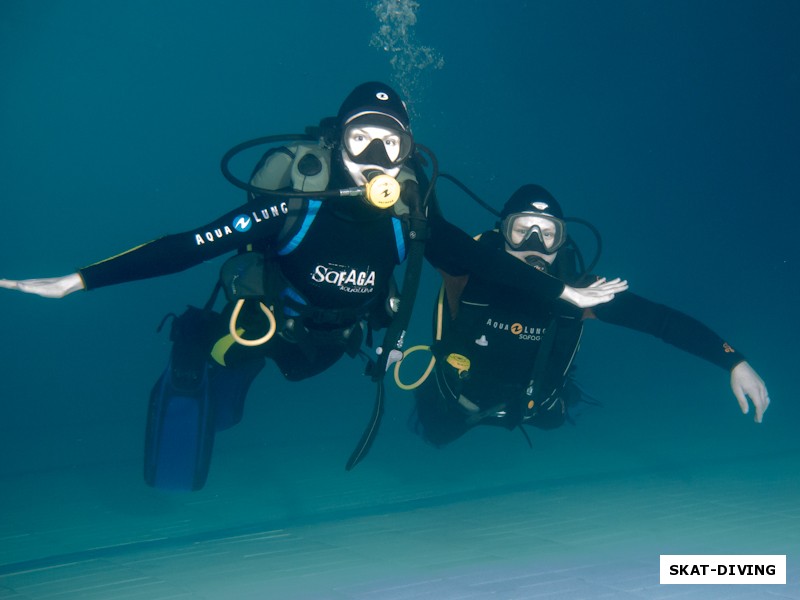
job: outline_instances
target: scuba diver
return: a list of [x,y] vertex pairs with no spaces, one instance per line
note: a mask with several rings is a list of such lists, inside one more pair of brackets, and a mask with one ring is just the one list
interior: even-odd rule
[[[519,427],[530,444],[524,425],[547,429],[561,426],[580,402],[596,403],[579,389],[571,373],[586,319],[595,319],[647,333],[730,372],[730,385],[743,413],[749,413],[748,397],[755,407],[755,421],[760,423],[770,401],[765,384],[739,352],[699,321],[666,306],[657,304],[629,291],[604,304],[583,309],[522,298],[513,288],[489,280],[480,273],[443,273],[443,283],[435,309],[433,356],[425,374],[414,384],[403,384],[399,377],[400,362],[395,364],[395,377],[400,388],[416,390],[412,426],[428,443],[441,448],[477,425],[494,425],[512,430]],[[496,229],[482,233],[479,242],[494,249],[503,249],[533,271],[545,272],[572,285],[582,285],[595,278],[583,272],[583,256],[569,236],[562,209],[550,193],[539,185],[527,184],[517,189],[504,205]],[[588,225],[597,236],[599,257],[600,237],[592,225],[579,219],[566,219]],[[411,347],[406,354],[426,346]]]
[[[424,257],[443,272],[478,272],[496,283],[513,280],[518,296],[541,302],[560,300],[583,308],[606,302],[627,288],[627,282],[616,279],[576,288],[527,267],[502,252],[480,244],[441,217],[433,193],[436,169],[429,179],[423,168],[424,151],[435,168],[435,156],[413,140],[406,107],[394,90],[380,82],[367,82],[356,87],[345,99],[336,116],[324,119],[305,135],[273,136],[241,144],[224,155],[222,171],[233,184],[248,191],[247,202],[205,225],[177,234],[167,235],[59,278],[0,281],[0,286],[55,299],[74,292],[175,273],[224,254],[236,252],[222,267],[219,280],[204,308],[190,307],[180,316],[172,316],[170,339],[173,343],[169,363],[151,392],[145,446],[145,481],[161,489],[194,490],[202,488],[207,478],[215,434],[240,422],[247,389],[269,358],[289,381],[299,381],[323,372],[345,355],[367,357],[367,371],[378,385],[374,411],[361,440],[346,465],[349,470],[365,455],[378,428],[383,406],[382,378],[391,361],[399,357]],[[266,151],[246,183],[229,170],[230,159],[242,150],[278,139],[291,142]],[[387,329],[374,361],[362,348],[371,346],[372,331]],[[395,267],[406,261],[403,285],[398,289],[393,277]],[[221,313],[213,309],[220,289],[228,300]]]

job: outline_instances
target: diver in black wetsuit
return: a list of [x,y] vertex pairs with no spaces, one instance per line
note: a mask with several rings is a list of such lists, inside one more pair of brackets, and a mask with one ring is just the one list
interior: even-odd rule
[[[476,272],[497,283],[512,281],[519,296],[541,301],[559,298],[582,308],[608,301],[627,287],[627,282],[615,280],[579,289],[532,270],[498,250],[479,244],[443,219],[434,205],[423,206],[428,181],[419,165],[404,103],[390,87],[374,81],[357,86],[348,96],[318,143],[289,145],[267,152],[251,178],[249,201],[208,224],[186,232],[162,237],[62,277],[16,281],[0,279],[0,286],[48,297],[174,273],[227,253],[242,252],[223,267],[222,279],[229,302],[222,315],[211,310],[212,300],[204,309],[192,308],[173,321],[171,362],[152,391],[147,439],[146,479],[152,486],[196,490],[205,482],[214,434],[239,422],[246,391],[267,358],[273,359],[288,380],[300,380],[323,371],[345,354],[360,354],[364,336],[397,320],[397,298],[392,289],[394,267],[404,261],[411,245],[425,237],[425,257],[443,272]],[[328,198],[330,191],[355,187],[361,197]],[[400,301],[400,311],[413,305],[413,299]],[[266,190],[283,190],[286,195],[267,194]],[[420,227],[420,213],[428,223]],[[256,297],[260,302],[239,302]],[[257,290],[247,295],[245,286]]]
[[[649,334],[731,372],[731,385],[743,413],[748,413],[748,396],[755,407],[755,422],[760,422],[769,402],[765,384],[739,352],[700,322],[680,312],[645,299],[629,291],[604,304],[579,311],[570,306],[529,301],[520,297],[513,289],[488,280],[480,274],[451,272],[445,276],[437,310],[437,334],[431,350],[436,358],[433,373],[415,390],[417,429],[426,440],[436,446],[446,445],[476,425],[496,425],[512,429],[524,424],[544,428],[559,427],[569,416],[570,408],[581,401],[581,394],[569,373],[579,344],[585,320],[594,318]],[[567,234],[562,210],[550,193],[538,185],[524,185],[514,193],[502,209],[500,228],[481,234],[480,242],[496,249],[502,249],[534,268],[578,285],[574,256],[565,245]]]

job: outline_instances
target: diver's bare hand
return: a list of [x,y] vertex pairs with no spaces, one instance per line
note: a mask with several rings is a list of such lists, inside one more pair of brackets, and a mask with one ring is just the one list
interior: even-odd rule
[[82,279],[78,273],[74,273],[66,276],[50,278],[43,278],[20,280],[16,280],[0,279],[0,288],[16,290],[26,293],[33,294],[48,298],[62,298],[76,291],[85,289],[85,285]]
[[749,410],[748,397],[755,409],[754,421],[758,423],[762,423],[763,415],[769,405],[770,401],[767,389],[763,380],[747,362],[743,361],[736,366],[731,372],[731,388],[738,401],[743,414],[747,414]]
[[565,286],[560,298],[580,308],[588,308],[608,302],[614,298],[615,294],[620,293],[628,289],[628,282],[619,278],[608,280],[605,278],[601,278],[584,288],[576,288],[569,286]]

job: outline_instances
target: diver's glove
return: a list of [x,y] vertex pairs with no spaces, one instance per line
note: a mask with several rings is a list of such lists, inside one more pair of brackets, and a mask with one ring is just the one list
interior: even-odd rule
[[576,288],[571,286],[565,285],[564,289],[559,298],[568,302],[580,308],[590,308],[608,302],[613,299],[616,293],[622,292],[628,289],[628,281],[616,278],[609,281],[604,278],[600,278],[596,281],[585,288]]
[[743,414],[749,413],[748,396],[755,409],[754,421],[761,424],[763,416],[769,405],[770,401],[767,389],[764,382],[761,378],[747,362],[743,361],[737,365],[731,372],[731,387],[737,399]]
[[85,285],[82,279],[78,273],[74,273],[66,276],[50,278],[44,278],[21,280],[14,280],[0,279],[0,288],[13,289],[26,293],[33,294],[49,298],[62,298],[74,292],[85,289]]

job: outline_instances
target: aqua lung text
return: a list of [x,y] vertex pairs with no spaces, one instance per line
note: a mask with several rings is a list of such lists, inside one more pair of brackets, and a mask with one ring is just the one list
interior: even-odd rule
[[288,206],[285,201],[277,205],[274,205],[254,211],[249,214],[243,214],[235,216],[231,225],[227,225],[202,233],[195,234],[196,245],[202,245],[208,242],[213,242],[235,232],[244,232],[249,230],[253,225],[288,213]]
[[542,336],[545,332],[547,328],[541,327],[531,327],[525,326],[520,323],[516,322],[512,324],[503,323],[490,318],[484,323],[488,326],[501,331],[508,331],[517,336],[523,340],[541,341]]

